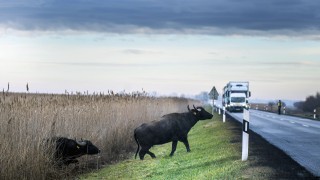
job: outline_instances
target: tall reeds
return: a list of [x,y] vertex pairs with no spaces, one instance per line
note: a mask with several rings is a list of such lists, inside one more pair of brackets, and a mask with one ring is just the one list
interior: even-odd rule
[[85,170],[94,163],[97,166],[126,157],[135,150],[136,146],[133,137],[133,129],[142,123],[154,120],[165,114],[172,112],[182,112],[187,111],[186,105],[200,103],[189,99],[165,97],[161,98],[149,97],[142,93],[118,94],[111,92],[107,95],[99,93],[92,95],[83,95],[79,93],[72,95],[68,94],[62,95],[38,94],[22,94],[3,92],[0,99],[0,179],[34,179],[63,178],[69,175],[74,170],[73,166],[65,168],[57,168],[53,166],[51,154],[43,144],[46,139],[55,136],[62,136],[70,138],[78,138],[89,139],[103,151],[99,156],[85,156],[80,159],[80,170]]

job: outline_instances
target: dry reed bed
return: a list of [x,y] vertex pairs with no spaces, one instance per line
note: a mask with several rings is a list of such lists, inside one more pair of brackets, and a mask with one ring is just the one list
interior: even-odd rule
[[133,138],[133,131],[135,127],[142,123],[154,120],[166,113],[175,112],[183,112],[187,110],[187,104],[195,104],[200,102],[182,98],[159,98],[149,97],[144,94],[139,93],[125,94],[113,94],[104,95],[100,94],[92,95],[62,95],[28,94],[2,93],[0,101],[0,179],[37,179],[62,178],[69,175],[72,167],[60,169],[53,167],[49,153],[43,153],[43,143],[45,139],[55,136],[63,136],[71,138],[80,138],[89,139],[102,150],[101,158],[87,156],[81,159],[82,168],[93,162],[99,164],[118,159],[133,151],[136,147]]

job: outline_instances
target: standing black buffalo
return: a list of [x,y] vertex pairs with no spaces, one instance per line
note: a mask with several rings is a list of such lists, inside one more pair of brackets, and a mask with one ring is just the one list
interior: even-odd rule
[[79,157],[86,154],[91,155],[100,153],[100,150],[88,140],[84,140],[78,141],[70,139],[63,137],[54,137],[49,140],[49,142],[55,147],[54,152],[54,158],[60,163],[58,163],[60,167],[61,164],[68,165],[72,163],[78,163],[78,160],[75,159]]
[[[169,156],[173,156],[176,149],[177,143],[178,141],[183,142],[186,147],[188,153],[190,149],[187,137],[188,133],[193,126],[200,120],[210,119],[214,116],[206,111],[201,107],[195,107],[191,111],[188,105],[188,112],[184,113],[173,113],[162,116],[159,121],[153,121],[149,123],[145,123],[141,125],[134,130],[134,137],[138,145],[137,151],[134,158],[136,158],[138,151],[141,160],[145,159],[144,158],[145,154],[149,154],[153,158],[157,157],[151,152],[149,150],[153,145],[157,145],[167,143],[172,141],[172,150]],[[140,145],[141,147],[140,153],[139,150]]]

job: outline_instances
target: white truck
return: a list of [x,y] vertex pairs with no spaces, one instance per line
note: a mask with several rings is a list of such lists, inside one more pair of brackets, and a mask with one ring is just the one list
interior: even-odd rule
[[225,106],[227,111],[234,112],[242,112],[244,108],[248,108],[248,99],[251,95],[251,93],[249,90],[249,82],[239,81],[230,81],[223,89],[222,102],[223,106]]

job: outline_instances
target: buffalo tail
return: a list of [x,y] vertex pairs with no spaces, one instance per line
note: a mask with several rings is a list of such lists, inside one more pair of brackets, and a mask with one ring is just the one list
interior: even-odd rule
[[134,137],[136,142],[138,145],[138,146],[135,156],[135,160],[139,151],[140,146],[138,140],[136,136],[136,133],[134,133]]

